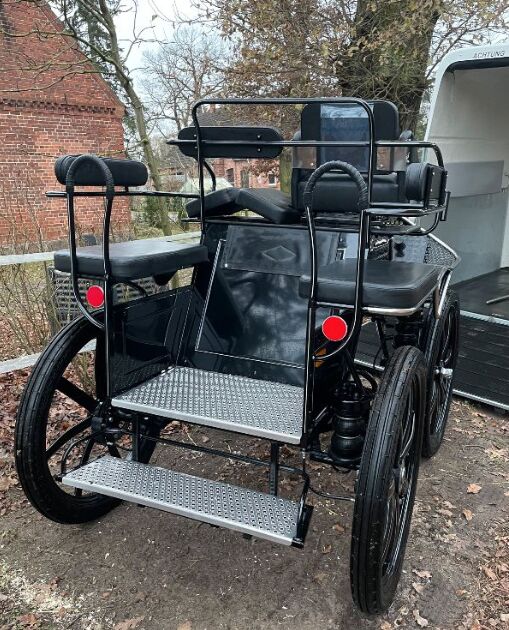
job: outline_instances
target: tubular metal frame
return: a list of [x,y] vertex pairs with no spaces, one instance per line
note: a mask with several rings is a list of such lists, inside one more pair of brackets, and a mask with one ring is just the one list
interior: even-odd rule
[[[196,132],[196,140],[177,140],[170,143],[177,145],[196,145],[199,187],[199,194],[175,192],[115,190],[111,174],[103,161],[95,155],[83,155],[76,159],[70,170],[74,173],[80,161],[92,161],[99,166],[105,177],[106,191],[75,191],[72,177],[68,177],[65,192],[49,192],[48,197],[66,197],[67,204],[72,287],[79,309],[88,320],[105,333],[106,343],[106,404],[112,400],[110,354],[112,330],[113,286],[119,282],[112,276],[109,252],[109,235],[113,200],[115,196],[137,196],[176,197],[200,200],[200,221],[203,239],[205,196],[205,171],[209,172],[212,182],[212,190],[216,188],[216,179],[213,171],[203,155],[204,146],[242,146],[246,145],[292,147],[367,147],[369,152],[367,179],[367,207],[360,211],[356,288],[354,304],[348,306],[354,311],[353,325],[346,339],[331,353],[319,360],[326,360],[344,350],[359,330],[362,311],[379,313],[378,309],[363,309],[361,302],[363,283],[363,272],[365,253],[369,243],[371,216],[391,216],[405,218],[435,215],[435,220],[429,230],[417,232],[417,235],[429,234],[436,228],[440,219],[446,215],[447,203],[431,207],[415,204],[372,203],[373,174],[376,169],[376,151],[378,147],[424,148],[433,150],[440,168],[444,165],[440,149],[435,143],[414,141],[375,141],[374,136],[374,116],[370,105],[362,99],[337,97],[333,98],[290,98],[202,99],[192,107],[192,118]],[[198,114],[201,107],[213,105],[264,106],[275,105],[306,105],[313,104],[345,104],[356,105],[363,109],[367,115],[370,141],[310,141],[296,140],[243,142],[239,141],[203,140]],[[74,210],[75,197],[105,197],[105,207],[103,225],[103,255],[105,298],[103,323],[89,313],[79,294],[78,282]],[[306,208],[306,221],[309,232],[311,255],[312,296],[309,301],[306,343],[306,373],[303,418],[303,436],[307,434],[313,411],[312,393],[314,364],[313,336],[316,308],[323,306],[342,307],[317,301],[314,296],[317,276],[316,227],[312,209]]]

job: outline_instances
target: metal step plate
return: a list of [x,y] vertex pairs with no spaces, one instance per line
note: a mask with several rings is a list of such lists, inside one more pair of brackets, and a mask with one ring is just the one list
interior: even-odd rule
[[291,545],[297,533],[298,503],[263,493],[153,466],[106,456],[66,474],[61,481],[66,485],[132,502],[245,533],[286,545]]
[[111,400],[114,407],[180,420],[294,444],[299,444],[302,434],[303,408],[303,388],[245,377],[182,367],[175,367]]

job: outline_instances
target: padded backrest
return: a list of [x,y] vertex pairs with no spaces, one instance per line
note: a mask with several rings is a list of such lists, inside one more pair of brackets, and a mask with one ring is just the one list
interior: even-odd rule
[[[135,160],[106,158],[101,158],[108,167],[112,174],[115,185],[124,187],[141,186],[145,185],[148,179],[148,172],[146,166],[141,162]],[[103,174],[98,166],[90,162],[84,162],[78,168],[75,174],[74,181],[75,185],[82,186],[103,186],[105,182]],[[58,158],[55,162],[54,168],[56,179],[65,186],[67,174],[71,165],[79,156],[77,155],[65,155]]]
[[[220,141],[226,144],[218,145],[203,145],[203,151],[202,156],[206,158],[227,158],[242,159],[257,158],[272,159],[278,157],[284,148],[280,146],[265,146],[255,143],[259,141],[270,142],[278,142],[283,140],[280,130],[270,127],[230,126],[216,126],[204,127],[200,126],[202,141]],[[181,141],[196,140],[196,127],[186,127],[179,132],[177,140],[170,140],[167,144],[176,145],[185,156],[197,158],[197,145]]]
[[[355,104],[339,103],[324,104],[320,103],[311,103],[304,108],[301,115],[301,134],[302,140],[360,141],[369,141],[369,126],[367,112],[360,106]],[[400,134],[399,115],[397,108],[391,101],[371,101],[367,103],[372,110],[374,118],[374,130],[375,140],[397,140]],[[367,147],[326,147],[317,149],[316,155],[317,159],[316,167],[330,160],[340,160],[348,162],[362,172],[367,172],[369,151]]]
[[[303,108],[301,116],[301,128],[299,136],[302,140],[333,141],[370,141],[368,115],[362,107],[356,104],[340,103],[312,103]],[[309,148],[294,148],[292,179],[292,202],[296,208],[303,210],[303,201],[302,196],[305,183],[314,169],[329,160],[340,160],[350,163],[362,173],[367,173],[369,162],[369,147],[333,147]],[[330,212],[355,212],[357,208],[357,191],[355,185],[347,176],[337,173],[330,173],[315,187],[314,200],[317,211]],[[374,132],[375,140],[397,140],[400,135],[399,113],[395,105],[388,101],[368,101],[374,117]],[[373,187],[373,200],[395,202],[400,199],[402,178],[395,174],[390,170],[385,170],[379,163],[379,167],[375,172],[376,180]]]

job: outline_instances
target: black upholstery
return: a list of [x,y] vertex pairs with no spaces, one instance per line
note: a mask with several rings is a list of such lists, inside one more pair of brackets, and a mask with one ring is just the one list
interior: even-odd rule
[[[240,189],[231,187],[217,190],[204,195],[204,211],[205,217],[209,217],[225,215],[229,215],[239,211],[243,208],[237,204],[237,197]],[[194,199],[186,204],[187,215],[191,218],[200,218],[200,199]]]
[[[146,166],[141,162],[133,160],[108,158],[100,158],[105,162],[112,174],[116,186],[128,187],[145,185],[148,178],[148,172]],[[102,186],[105,184],[103,175],[97,166],[90,162],[84,162],[78,169],[75,175],[75,185],[82,186]],[[71,165],[79,155],[65,155],[58,158],[55,162],[54,170],[56,178],[60,183],[65,185],[67,173]]]
[[[433,290],[437,284],[442,270],[438,267],[421,263],[399,262],[383,260],[366,260],[365,265],[362,304],[366,307],[409,309],[418,307],[422,302]],[[318,269],[317,299],[321,301],[336,303],[344,305],[352,305],[354,301],[356,270],[357,259],[344,259]],[[299,292],[302,297],[308,297],[310,289],[310,276],[302,276],[300,281]]]
[[[346,175],[338,173],[327,173],[318,181],[313,193],[313,206],[319,213],[324,212],[348,213],[358,211],[358,189],[354,182]],[[372,201],[381,202],[398,202],[400,189],[397,175],[393,173],[388,175],[373,175]],[[307,179],[298,182],[298,191],[296,197],[297,209],[301,212],[304,208],[303,195]]]
[[298,222],[300,217],[300,213],[292,207],[290,197],[278,189],[256,189],[244,188],[239,191],[237,202],[244,208],[251,210],[277,224],[285,224]]
[[[163,276],[208,260],[208,251],[205,246],[197,244],[181,244],[162,239],[145,239],[141,240],[111,244],[110,249],[110,257],[113,277],[120,280],[133,280],[153,276]],[[78,275],[88,277],[99,277],[104,274],[102,245],[77,248]],[[56,269],[63,272],[70,272],[71,268],[70,254],[68,250],[62,250],[54,253],[54,264]]]
[[[363,112],[358,105],[339,104],[335,105],[314,104],[305,106],[302,112],[300,136],[302,140],[369,141],[369,131],[366,114],[357,116]],[[330,173],[317,182],[313,195],[313,206],[316,212],[357,212],[357,187],[347,176],[337,173]],[[367,173],[369,149],[360,147],[325,147],[316,150],[316,162],[309,168],[297,167],[292,170],[292,200],[295,207],[302,211],[304,206],[303,201],[303,193],[307,181],[313,169],[330,160],[340,160],[350,163],[363,173]],[[371,101],[370,103],[373,112],[375,140],[397,140],[400,134],[399,115],[396,106],[388,101]],[[399,174],[385,171],[376,171],[373,176],[372,202],[393,202],[404,201],[403,179]],[[346,116],[322,116],[324,107],[340,112]]]
[[[254,212],[276,224],[285,224],[299,222],[300,213],[292,207],[290,197],[277,189],[269,188],[265,189],[235,188],[227,188],[209,193],[205,197],[205,216],[208,217],[229,215],[244,209]],[[196,199],[188,203],[186,207],[189,218],[200,218],[200,201]]]
[[[238,159],[260,158],[273,159],[281,154],[283,147],[275,145],[264,145],[249,144],[257,141],[270,142],[278,142],[283,140],[281,132],[273,127],[264,127],[242,126],[200,126],[201,137],[204,142],[220,141],[226,144],[216,145],[208,145],[204,143],[202,147],[202,156],[206,158],[218,158],[222,157]],[[196,139],[196,127],[186,127],[179,132],[177,140],[170,140],[168,144],[177,145],[183,154],[189,157],[197,158],[197,145],[182,142]],[[228,144],[229,140],[235,144]]]

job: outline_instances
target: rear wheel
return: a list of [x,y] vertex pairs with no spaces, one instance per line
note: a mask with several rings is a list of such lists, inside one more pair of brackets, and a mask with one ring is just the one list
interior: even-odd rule
[[427,384],[427,405],[423,441],[422,455],[428,458],[436,454],[440,447],[444,436],[452,398],[454,372],[457,365],[460,310],[458,295],[451,290],[446,296],[441,317],[437,321],[430,312],[430,321],[424,346],[424,351],[428,367]]
[[[92,432],[91,423],[92,415],[104,397],[103,391],[105,362],[102,332],[82,317],[70,323],[54,337],[37,362],[29,379],[21,399],[16,421],[15,444],[15,457],[18,474],[23,488],[32,505],[46,517],[61,523],[80,523],[98,518],[118,504],[118,500],[68,487],[58,482],[56,478],[61,471],[79,466],[108,453],[117,457],[130,455],[130,438],[126,435],[115,444],[106,445],[99,434]],[[140,452],[142,461],[148,461],[156,443],[145,441]]]
[[393,599],[400,577],[415,496],[420,457],[425,406],[425,392],[426,372],[424,358],[421,351],[411,345],[397,348],[388,364],[373,403],[357,480],[352,533],[351,562],[351,580],[353,599],[362,611],[369,614],[380,613],[389,607]]

